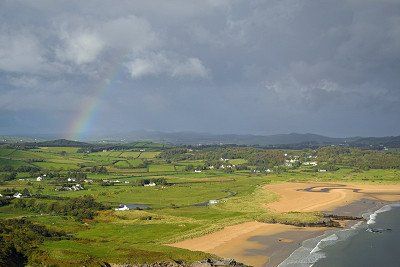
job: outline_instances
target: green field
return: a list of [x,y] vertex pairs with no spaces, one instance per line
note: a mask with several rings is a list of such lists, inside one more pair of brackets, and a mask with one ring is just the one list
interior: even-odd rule
[[[360,169],[353,160],[346,164],[348,155],[334,160],[339,162],[332,171],[320,172],[309,167],[301,165],[291,168],[282,167],[284,163],[277,163],[284,152],[293,155],[305,155],[309,151],[267,151],[267,157],[255,154],[265,152],[246,148],[204,150],[186,152],[183,148],[177,153],[170,148],[171,153],[166,153],[163,147],[141,142],[141,149],[147,144],[146,151],[140,151],[134,147],[130,149],[87,152],[82,152],[76,147],[37,147],[28,149],[0,148],[0,178],[0,193],[29,191],[31,196],[21,201],[31,201],[28,207],[17,205],[16,198],[8,204],[0,207],[0,220],[25,217],[30,221],[56,231],[64,231],[67,237],[57,240],[45,239],[29,257],[30,262],[38,261],[50,265],[97,265],[102,262],[121,264],[181,260],[189,262],[202,259],[210,255],[171,247],[166,244],[212,232],[229,225],[252,220],[292,223],[317,221],[321,219],[320,214],[313,213],[279,214],[265,209],[265,204],[276,201],[278,196],[261,188],[264,184],[288,181],[355,181],[377,183],[391,183],[400,181],[400,171],[398,167]],[[68,200],[75,199],[83,196],[91,196],[97,203],[101,203],[106,208],[95,212],[93,217],[81,219],[76,213],[58,213],[50,211],[47,207],[60,205]],[[151,209],[144,210],[114,211],[119,204],[143,204]],[[138,186],[139,182],[145,179],[164,182],[153,186]],[[81,183],[85,189],[77,191],[59,189],[59,188]],[[237,170],[233,167],[224,167],[230,164],[237,165],[249,164],[247,168]],[[219,164],[219,158],[233,151],[232,155],[228,155],[229,160]],[[201,172],[196,173],[187,166],[203,166]],[[203,205],[210,200],[218,200],[219,204],[210,206]],[[36,181],[36,176],[47,174],[43,181]],[[330,159],[326,158],[321,164],[330,164]],[[77,177],[73,183],[66,180],[71,177]],[[272,173],[265,173],[266,168],[274,169]],[[31,170],[27,167],[36,167],[41,168]],[[12,172],[16,172],[16,177],[11,176]],[[226,165],[220,168],[218,164]]]

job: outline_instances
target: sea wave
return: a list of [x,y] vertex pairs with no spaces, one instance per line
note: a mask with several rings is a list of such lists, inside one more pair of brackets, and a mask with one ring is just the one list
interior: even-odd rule
[[338,242],[345,240],[352,236],[356,234],[357,229],[359,228],[360,224],[357,224],[352,227],[347,229],[335,230],[330,230],[318,237],[304,241],[301,247],[295,251],[284,261],[277,267],[290,267],[294,266],[299,267],[311,267],[319,260],[326,257],[325,253],[323,251],[324,248],[331,246]]
[[369,225],[374,224],[377,217],[380,213],[386,212],[390,210],[395,207],[400,207],[400,203],[393,204],[389,204],[384,206],[372,213],[366,213],[362,216],[367,220],[367,224],[362,221],[358,222],[349,228],[337,230],[330,230],[326,232],[322,235],[318,237],[307,240],[303,242],[301,247],[296,250],[286,259],[277,266],[279,267],[312,267],[315,263],[321,259],[326,257],[325,252],[324,254],[323,249],[334,244],[345,240],[358,233],[359,230],[364,228]]
[[378,214],[390,211],[392,208],[396,207],[400,207],[400,203],[393,203],[395,204],[390,204],[386,205],[369,215],[369,219],[367,221],[367,225],[371,225],[376,223],[376,219],[378,215]]

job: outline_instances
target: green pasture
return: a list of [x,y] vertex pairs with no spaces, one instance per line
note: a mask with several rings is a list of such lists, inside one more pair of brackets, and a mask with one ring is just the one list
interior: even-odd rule
[[[10,188],[21,192],[25,187],[33,194],[40,194],[49,198],[39,201],[62,201],[55,197],[72,198],[88,195],[93,196],[96,201],[108,205],[111,209],[98,212],[94,219],[79,221],[74,217],[55,214],[44,214],[14,208],[13,202],[7,206],[0,207],[0,219],[28,217],[33,222],[47,226],[49,229],[65,231],[70,239],[44,242],[39,248],[44,254],[37,255],[37,260],[51,266],[55,265],[84,266],[98,266],[104,262],[118,264],[130,264],[160,261],[182,260],[189,262],[206,258],[211,255],[171,247],[166,244],[192,237],[200,236],[221,229],[225,226],[253,220],[265,222],[313,222],[320,219],[320,215],[313,213],[275,213],[266,209],[265,204],[275,201],[280,197],[262,188],[265,184],[293,181],[324,181],[347,182],[389,183],[400,182],[400,170],[386,169],[359,170],[345,166],[340,166],[339,170],[325,173],[313,172],[311,168],[302,166],[297,169],[289,169],[272,173],[252,173],[250,169],[228,173],[224,170],[204,170],[200,173],[185,170],[188,165],[203,166],[206,160],[187,160],[181,161],[167,160],[160,156],[162,145],[156,145],[143,151],[138,150],[149,142],[136,142],[137,148],[126,150],[112,150],[89,153],[78,153],[78,148],[68,147],[43,147],[27,150],[0,148],[0,167],[9,165],[14,167],[35,165],[43,169],[38,174],[18,173],[17,177],[27,180],[3,181],[0,185],[0,192]],[[88,179],[95,180],[92,184],[81,182],[85,189],[80,191],[55,191],[60,184],[50,177],[40,182],[35,181],[36,175],[55,172],[66,178],[70,170],[79,170],[87,175]],[[153,187],[134,186],[137,179],[165,178],[168,185],[157,185]],[[144,211],[113,211],[120,204],[147,204],[151,209]],[[105,166],[109,173],[92,173],[92,166]],[[240,158],[228,160],[233,165],[248,164],[247,159]],[[100,181],[107,179],[122,182],[109,186],[102,186]],[[209,206],[199,204],[218,199],[218,204]],[[288,154],[298,155],[300,151],[292,151]],[[0,177],[9,173],[1,171]]]

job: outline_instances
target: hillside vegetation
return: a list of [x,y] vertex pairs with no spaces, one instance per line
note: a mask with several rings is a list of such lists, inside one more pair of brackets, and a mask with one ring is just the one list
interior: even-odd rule
[[[396,150],[378,150],[333,146],[302,150],[274,149],[234,146],[169,146],[147,142],[106,145],[80,143],[65,141],[57,141],[24,145],[3,145],[0,150],[0,265],[10,266],[22,264],[67,265],[97,265],[105,263],[145,263],[165,261],[181,261],[190,262],[203,259],[211,255],[171,247],[166,244],[218,230],[225,226],[253,220],[291,224],[317,223],[323,218],[321,213],[275,213],[265,208],[266,204],[277,200],[278,196],[262,187],[266,184],[287,181],[354,181],[376,183],[391,183],[400,181],[400,152]],[[120,206],[126,205],[130,210],[116,211]]]

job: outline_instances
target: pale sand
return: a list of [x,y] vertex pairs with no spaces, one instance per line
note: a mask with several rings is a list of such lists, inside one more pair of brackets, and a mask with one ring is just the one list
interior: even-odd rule
[[[324,230],[324,228],[301,228],[293,226],[278,224],[268,224],[256,222],[249,222],[227,227],[220,231],[197,238],[187,240],[170,245],[196,251],[202,251],[210,253],[226,258],[233,258],[248,265],[257,266],[275,266],[284,259],[301,244],[302,241],[320,235]],[[279,201],[266,205],[267,208],[278,212],[301,211],[330,211],[362,199],[371,199],[381,201],[400,201],[400,184],[393,185],[342,183],[279,183],[265,186],[265,189],[276,193],[280,196]]]
[[[276,193],[281,197],[277,202],[269,203],[266,208],[279,212],[300,211],[331,211],[337,208],[361,199],[373,199],[381,201],[400,201],[400,184],[390,185],[386,185],[343,183],[282,183],[264,186],[266,189]],[[311,190],[307,192],[305,189]]]
[[[202,251],[217,255],[224,258],[232,258],[240,262],[253,266],[265,266],[268,262],[272,266],[277,264],[287,257],[291,252],[297,248],[302,241],[320,235],[326,229],[321,227],[309,228],[278,224],[269,224],[257,222],[248,222],[241,224],[227,227],[220,231],[197,238],[187,240],[173,244],[171,246],[197,251]],[[273,253],[277,261],[269,262]]]

